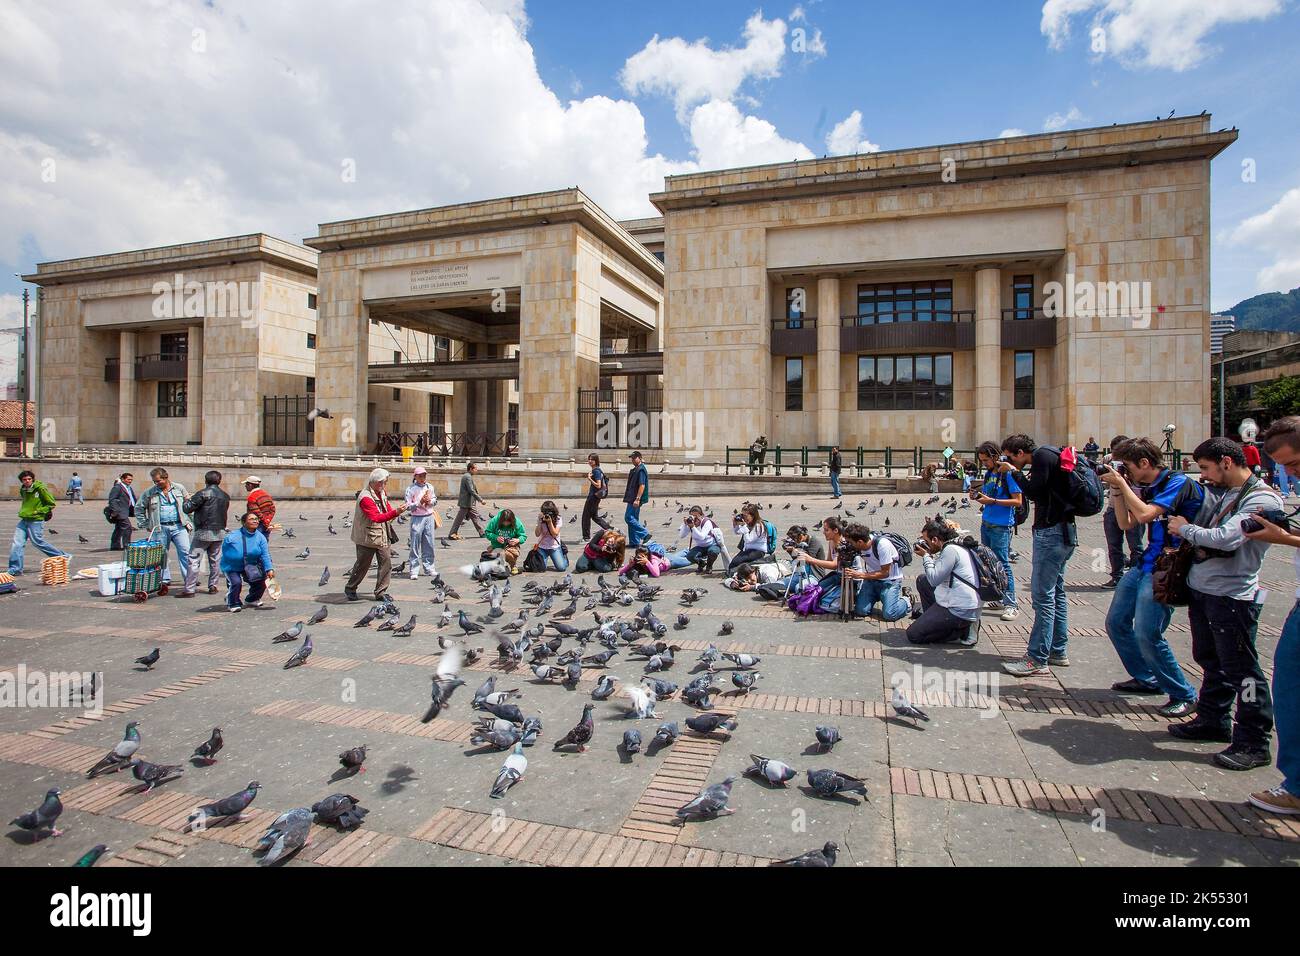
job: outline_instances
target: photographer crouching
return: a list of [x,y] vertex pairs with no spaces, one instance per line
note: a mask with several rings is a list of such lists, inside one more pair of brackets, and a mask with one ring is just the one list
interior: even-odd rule
[[694,563],[698,573],[706,573],[712,570],[715,563],[720,555],[725,557],[725,547],[721,531],[713,521],[706,516],[701,506],[695,505],[690,508],[679,529],[678,542],[689,537],[689,548],[675,553],[669,559],[669,570],[682,569]]
[[[1167,528],[1196,548],[1187,580],[1191,598],[1188,607],[1193,657],[1204,673],[1194,720],[1169,725],[1168,732],[1182,740],[1226,742],[1231,746],[1213,757],[1218,766],[1232,770],[1249,770],[1271,763],[1270,740],[1273,724],[1272,701],[1256,648],[1256,633],[1263,595],[1258,585],[1258,574],[1268,543],[1246,538],[1242,525],[1252,513],[1281,513],[1282,499],[1249,468],[1241,444],[1220,436],[1203,442],[1192,452],[1208,491],[1193,523],[1180,516],[1170,517]],[[1235,718],[1230,714],[1236,699]]]
[[923,573],[916,578],[917,590],[922,606],[922,614],[907,627],[906,636],[912,644],[925,644],[958,641],[964,646],[974,646],[979,638],[981,599],[976,586],[979,578],[970,549],[974,542],[964,545],[959,542],[960,529],[939,518],[932,518],[925,523],[920,536],[913,546],[913,553],[922,559]]

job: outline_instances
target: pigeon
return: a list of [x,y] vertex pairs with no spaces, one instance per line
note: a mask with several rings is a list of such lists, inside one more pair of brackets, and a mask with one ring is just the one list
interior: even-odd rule
[[359,805],[359,800],[353,796],[341,793],[334,793],[312,806],[311,811],[316,817],[317,822],[324,824],[334,824],[341,830],[345,831],[354,829],[359,826],[369,811]]
[[911,719],[915,726],[917,720],[926,722],[930,720],[927,714],[919,708],[911,704],[899,688],[895,687],[892,691],[891,705],[898,716]]
[[715,663],[721,659],[721,652],[714,644],[710,643],[704,652],[700,653],[698,661],[711,667]]
[[289,669],[301,666],[307,661],[314,649],[314,645],[310,634],[307,634],[303,644],[295,652],[283,665],[283,669]]
[[328,565],[326,565],[318,582],[318,587],[324,587],[330,579],[330,571]]
[[542,723],[540,717],[532,716],[524,719],[521,729],[522,737],[520,742],[526,747],[530,747],[534,745],[539,734],[542,729]]
[[678,725],[675,721],[662,723],[657,729],[653,742],[660,747],[668,746],[676,742],[680,732]]
[[300,637],[303,632],[305,625],[303,621],[298,621],[282,632],[273,637],[272,643],[283,643],[295,641]]
[[797,776],[797,771],[781,761],[759,755],[751,754],[750,758],[753,764],[744,771],[745,775],[762,776],[771,784],[784,786],[785,782]]
[[196,747],[190,759],[209,766],[216,762],[216,755],[222,748],[224,743],[220,727],[214,727],[208,740],[205,741]]
[[865,781],[830,769],[810,770],[806,772],[811,786],[821,796],[830,797],[840,793],[855,792],[861,793],[863,797],[867,796]]
[[582,663],[591,664],[601,666],[607,666],[610,660],[619,653],[614,649],[609,649],[582,658]]
[[629,685],[624,687],[623,693],[632,701],[632,706],[628,714],[638,719],[655,718],[659,717],[654,708],[655,696],[643,687]]
[[502,798],[508,790],[522,779],[527,767],[527,759],[523,754],[522,743],[516,742],[510,754],[506,758],[496,778],[489,794],[491,798]]
[[72,866],[75,868],[88,868],[93,867],[98,860],[107,852],[108,848],[106,844],[98,844],[81,856]]
[[776,867],[815,867],[826,868],[834,866],[839,848],[835,842],[827,842],[820,850],[812,850],[799,856],[770,863],[769,866]]
[[417,619],[414,613],[406,623],[393,629],[393,636],[405,637],[412,635]]
[[372,622],[380,616],[382,612],[379,605],[374,605],[368,609],[361,619],[356,622],[353,626],[356,628],[366,627]]
[[283,536],[291,538],[297,537],[292,528],[287,526],[282,529]]
[[705,735],[712,733],[720,728],[729,732],[735,730],[738,724],[738,720],[734,715],[718,712],[707,712],[687,718],[686,723],[689,728],[698,733]]
[[215,802],[199,806],[195,812],[189,815],[187,821],[191,829],[203,829],[209,819],[235,817],[237,823],[242,817],[242,813],[253,801],[260,787],[258,781],[251,781],[244,790]]
[[301,551],[294,556],[298,560],[305,560],[310,557],[310,546],[308,545]]
[[364,764],[369,746],[363,745],[345,751],[339,754],[339,762],[342,767],[355,773],[365,771]]
[[298,516],[298,520],[300,521],[304,521],[304,522],[309,520],[308,517],[300,513]]
[[134,778],[145,784],[144,792],[149,792],[157,786],[177,778],[183,774],[183,767],[174,765],[161,765],[151,763],[135,757],[131,762]]
[[85,538],[82,534],[78,534],[78,541],[81,543],[89,543],[89,539]]
[[135,659],[133,663],[144,665],[145,670],[151,670],[153,666],[157,663],[160,657],[160,648],[154,648],[150,653],[142,657]]
[[462,662],[461,650],[457,647],[452,647],[440,656],[436,673],[432,676],[431,703],[421,721],[426,724],[433,720],[448,702],[453,691],[465,683],[458,676]]
[[111,771],[115,772],[129,766],[131,759],[142,743],[138,728],[138,721],[131,721],[126,725],[124,737],[112,750],[87,771],[87,778],[93,778],[104,772]]
[[601,676],[596,686],[591,693],[592,700],[602,701],[606,700],[612,695],[616,685],[617,678],[611,675],[606,674]]
[[752,689],[755,683],[761,676],[760,672],[756,671],[748,672],[738,672],[732,671],[731,678],[733,685],[741,691],[746,694]]
[[259,862],[263,865],[271,865],[293,854],[307,844],[312,818],[312,810],[305,808],[295,808],[279,816],[257,842],[254,852],[264,851]]
[[532,665],[533,672],[537,680],[548,681],[564,677],[566,674],[566,669],[543,664]]
[[466,636],[473,634],[483,632],[483,626],[470,620],[463,610],[458,612],[458,625]]
[[734,653],[722,652],[721,657],[732,662],[742,669],[747,669],[755,667],[762,659],[758,656],[745,653]]
[[521,725],[526,721],[518,705],[508,704],[484,703],[478,708],[501,718]]
[[641,733],[635,729],[630,729],[624,732],[621,745],[626,753],[630,755],[640,752],[642,743]]
[[675,624],[676,628],[680,630],[686,628],[690,622],[689,616],[685,613],[678,613]]
[[445,627],[451,623],[452,613],[450,607],[444,607],[444,610],[441,612],[437,626],[439,628]]
[[10,821],[10,825],[14,825],[26,830],[39,834],[48,829],[53,837],[61,836],[63,831],[56,828],[54,823],[63,811],[63,806],[59,798],[60,790],[52,787],[46,794],[43,802],[39,807]]
[[835,744],[841,740],[841,735],[837,728],[829,726],[817,726],[815,729],[815,734],[818,745],[818,752],[823,753],[830,752]]
[[470,743],[476,745],[487,745],[498,750],[506,750],[511,748],[522,740],[522,729],[507,721],[500,721],[505,725],[505,729],[498,729],[494,726],[490,729],[484,729],[472,733],[469,739]]
[[307,626],[320,623],[324,621],[328,615],[328,607],[325,605],[321,605],[306,622]]
[[560,750],[563,746],[574,745],[580,753],[585,751],[586,746],[592,739],[594,732],[594,724],[592,718],[594,704],[586,703],[579,723],[568,732],[565,737],[555,743],[552,750]]
[[720,627],[720,636],[727,636],[732,634],[734,630],[734,625],[732,621],[728,620],[724,620]]
[[699,795],[676,811],[676,815],[684,821],[693,818],[709,818],[736,812],[726,807],[734,778],[729,776],[720,783],[712,785],[701,791]]
[[332,535],[337,535],[338,533],[334,527],[331,523],[327,525],[327,532]]
[[655,678],[643,677],[642,681],[654,696],[656,700],[667,700],[677,691],[678,685],[669,681],[665,681]]

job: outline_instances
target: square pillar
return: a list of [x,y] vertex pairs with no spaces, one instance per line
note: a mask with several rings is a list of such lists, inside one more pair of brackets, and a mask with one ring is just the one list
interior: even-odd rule
[[819,445],[834,445],[839,443],[840,393],[840,291],[838,276],[819,277],[817,288],[817,441]]
[[118,443],[134,443],[136,439],[137,393],[137,383],[135,377],[135,363],[137,352],[137,333],[123,330],[119,336],[118,428]]
[[1001,270],[997,268],[981,268],[975,272],[975,386],[974,391],[975,407],[973,443],[1001,440],[1001,368]]
[[203,384],[202,380],[203,358],[203,326],[191,326],[188,330],[187,353],[187,385],[186,389],[187,407],[187,429],[188,443],[194,445],[203,444]]
[[361,297],[359,270],[341,261],[345,253],[327,253],[321,255],[319,265],[320,305],[317,326],[317,376],[316,406],[330,411],[331,419],[317,419],[314,425],[314,444],[318,448],[356,454],[368,450],[368,366],[370,358],[370,331],[368,311]]

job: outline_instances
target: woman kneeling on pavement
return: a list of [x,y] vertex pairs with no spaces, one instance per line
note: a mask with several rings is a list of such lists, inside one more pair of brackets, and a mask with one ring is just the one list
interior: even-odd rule
[[514,575],[520,572],[516,566],[522,545],[526,540],[526,530],[523,522],[519,520],[511,509],[503,509],[489,521],[484,531],[483,535],[493,550],[500,550],[502,556]]
[[[274,570],[266,539],[260,532],[260,517],[257,512],[248,511],[241,518],[241,527],[231,531],[222,539],[220,569],[227,577],[228,585],[227,608],[232,613],[241,611],[242,607],[261,607],[268,580],[274,578]],[[246,602],[241,602],[241,592],[244,582],[250,586]]]
[[575,563],[575,571],[579,573],[594,571],[601,573],[609,573],[616,567],[620,567],[624,562],[626,546],[626,537],[616,530],[610,529],[596,534],[585,546],[582,554]]

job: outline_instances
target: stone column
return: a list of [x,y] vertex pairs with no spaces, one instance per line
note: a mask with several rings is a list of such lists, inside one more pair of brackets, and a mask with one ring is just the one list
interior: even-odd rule
[[822,445],[834,445],[839,442],[840,388],[840,295],[838,276],[819,277],[817,288],[817,444]]
[[1001,270],[997,268],[980,268],[975,275],[975,386],[974,390],[975,410],[974,420],[975,426],[974,443],[1001,440],[1001,341]]
[[187,353],[187,414],[188,444],[199,445],[203,443],[203,383],[202,379],[203,359],[203,326],[191,326],[188,330]]
[[120,331],[119,350],[118,416],[118,443],[132,443],[136,442],[137,384],[134,375],[134,369],[137,350],[137,336],[134,331]]
[[316,405],[330,411],[332,418],[316,420],[314,430],[315,447],[336,452],[354,453],[366,450],[368,425],[370,338],[369,314],[361,296],[359,271],[344,252],[321,253],[318,266],[321,308],[318,312],[316,371],[317,384]]

